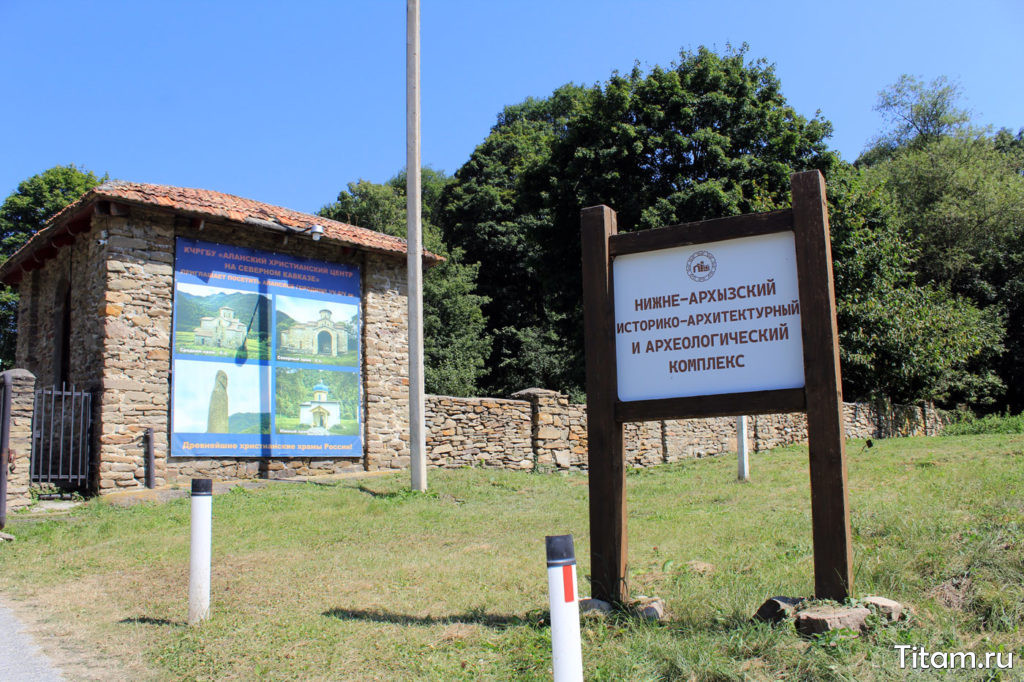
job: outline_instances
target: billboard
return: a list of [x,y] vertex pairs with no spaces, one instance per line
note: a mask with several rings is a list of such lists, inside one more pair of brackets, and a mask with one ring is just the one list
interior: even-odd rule
[[361,368],[361,298],[359,268],[234,246],[181,238],[176,239],[172,357],[171,455],[193,457],[362,457]]

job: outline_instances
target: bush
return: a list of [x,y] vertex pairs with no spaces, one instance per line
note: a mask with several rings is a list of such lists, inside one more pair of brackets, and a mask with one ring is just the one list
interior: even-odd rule
[[943,428],[943,435],[968,435],[991,434],[1017,434],[1024,433],[1024,414],[1012,415],[1008,413],[1001,415],[996,414],[977,417],[970,413]]

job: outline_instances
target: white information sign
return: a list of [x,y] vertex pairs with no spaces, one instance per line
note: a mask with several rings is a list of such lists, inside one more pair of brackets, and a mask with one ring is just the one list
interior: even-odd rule
[[619,400],[627,401],[735,393],[804,387],[804,374],[794,233],[786,232],[617,256],[613,262],[616,353]]

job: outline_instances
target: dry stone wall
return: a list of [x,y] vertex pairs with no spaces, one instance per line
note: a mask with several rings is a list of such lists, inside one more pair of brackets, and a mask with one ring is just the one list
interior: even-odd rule
[[531,407],[527,401],[484,398],[455,398],[444,396],[427,396],[425,410],[427,432],[426,442],[430,466],[445,468],[476,466],[521,469],[534,469],[535,461],[531,430]]
[[[587,466],[586,406],[570,404],[567,396],[551,391],[533,388],[518,392],[510,400],[427,396],[427,444],[429,465],[446,468],[477,465],[505,468],[547,470],[585,470]],[[625,424],[624,438],[627,466],[638,467],[737,451],[735,417],[656,421]],[[844,413],[848,438],[869,438],[938,434],[942,427],[942,416],[932,407],[906,406],[877,406],[860,403],[844,403]],[[806,417],[803,413],[750,416],[751,443],[755,451],[806,441]]]

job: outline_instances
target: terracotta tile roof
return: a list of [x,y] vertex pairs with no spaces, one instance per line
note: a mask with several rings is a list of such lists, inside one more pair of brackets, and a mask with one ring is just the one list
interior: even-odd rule
[[[112,181],[93,188],[49,219],[46,225],[0,267],[0,280],[8,281],[20,263],[40,251],[52,250],[54,246],[60,246],[58,236],[65,224],[95,202],[103,200],[160,207],[199,218],[218,218],[248,225],[255,229],[275,229],[271,223],[281,226],[282,230],[302,232],[317,224],[323,227],[323,239],[333,241],[362,250],[403,257],[407,252],[406,240],[372,230],[216,191],[140,183]],[[440,262],[443,258],[424,250],[424,261],[427,266]]]

